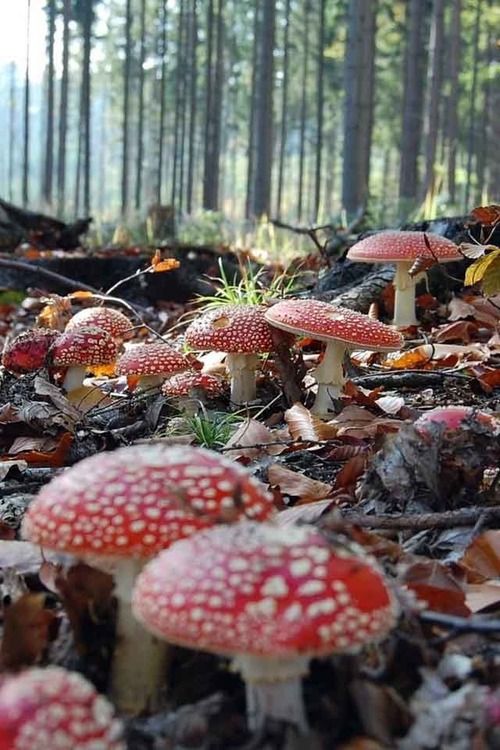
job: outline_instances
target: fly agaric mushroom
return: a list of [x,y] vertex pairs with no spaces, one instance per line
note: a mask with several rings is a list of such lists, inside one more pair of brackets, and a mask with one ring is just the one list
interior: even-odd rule
[[100,328],[89,326],[83,326],[77,329],[63,332],[56,341],[51,350],[52,366],[60,368],[64,367],[68,368],[63,382],[64,389],[69,392],[81,388],[87,369],[93,366],[112,364],[116,361],[117,353],[117,347],[111,336]]
[[159,692],[165,667],[166,647],[150,637],[132,617],[130,606],[132,585],[144,562],[179,539],[218,523],[235,521],[245,517],[261,521],[269,518],[273,512],[272,497],[241,466],[213,452],[190,446],[164,448],[160,446],[138,445],[86,458],[49,482],[32,503],[24,519],[24,536],[43,547],[73,554],[108,570],[112,562],[118,604],[117,645],[113,661],[111,692],[115,703],[122,711],[134,713],[158,706]]
[[114,717],[114,710],[110,703],[96,692],[95,688],[79,674],[57,667],[29,669],[15,676],[7,678],[0,686],[0,750],[36,750],[42,747],[51,750],[125,750],[125,744],[122,740],[122,726],[120,721]]
[[17,336],[5,345],[2,355],[2,365],[10,372],[16,374],[22,374],[35,371],[40,369],[46,365],[50,348],[60,335],[60,332],[52,329],[39,328],[26,331]]
[[227,353],[226,362],[231,378],[231,402],[240,405],[256,399],[255,371],[259,362],[258,354],[273,351],[274,347],[270,328],[264,317],[265,307],[253,305],[227,305],[210,310],[192,322],[186,331],[185,336],[186,343],[197,351],[218,351]]
[[114,339],[120,342],[130,336],[133,328],[133,324],[128,317],[116,309],[101,307],[90,307],[80,311],[73,316],[66,326],[65,331],[76,330],[82,326],[91,326],[99,328],[105,331]]
[[327,415],[332,406],[332,399],[339,397],[344,383],[343,364],[344,354],[348,348],[365,349],[379,351],[390,351],[400,349],[403,344],[403,338],[400,333],[388,326],[363,314],[313,299],[290,299],[281,301],[269,308],[264,317],[271,325],[296,335],[302,335],[326,342],[327,346],[322,361],[312,373],[318,383],[318,391],[312,412],[318,415]]
[[307,673],[309,660],[313,657],[354,650],[385,637],[395,623],[396,607],[383,576],[374,562],[358,546],[340,543],[333,545],[313,526],[282,527],[246,522],[227,527],[214,527],[175,544],[147,565],[138,578],[133,597],[133,611],[151,632],[179,645],[233,657],[235,667],[241,672],[247,687],[247,712],[250,729],[259,729],[267,717],[296,723],[301,731],[306,731],[307,723],[300,688],[300,678]]
[[393,284],[395,289],[394,312],[393,326],[404,328],[419,324],[415,314],[415,288],[419,276],[410,276],[409,271],[417,259],[436,261],[441,263],[459,260],[463,257],[456,246],[451,240],[438,235],[415,231],[386,231],[369,236],[353,245],[347,253],[348,259],[357,262],[382,263],[395,263],[396,269]]
[[142,390],[159,386],[168,375],[190,369],[190,364],[186,357],[166,343],[150,343],[131,346],[119,357],[117,364],[117,375],[126,375],[130,387],[137,382],[138,388]]
[[459,430],[466,422],[473,420],[488,430],[494,432],[500,430],[500,420],[495,418],[494,415],[465,406],[448,406],[434,408],[421,416],[414,422],[414,426],[417,431],[422,434],[426,435],[430,424],[441,424],[445,430]]
[[200,401],[204,396],[215,397],[222,395],[224,391],[224,384],[221,379],[209,374],[198,372],[185,372],[174,375],[165,381],[161,389],[162,394],[168,397],[175,397],[179,399],[178,404],[179,408],[187,413],[196,413],[196,403]]

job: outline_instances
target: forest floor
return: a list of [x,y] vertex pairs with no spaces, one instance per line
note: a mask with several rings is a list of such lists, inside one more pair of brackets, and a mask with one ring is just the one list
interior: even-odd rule
[[[322,356],[320,343],[304,339],[295,346],[293,366],[304,368],[301,400],[288,404],[274,357],[263,358],[255,403],[234,411],[227,395],[206,402],[196,418],[184,416],[159,390],[129,391],[125,379],[95,372],[90,395],[68,399],[48,370],[18,377],[3,370],[0,381],[0,551],[3,636],[0,651],[2,671],[11,672],[36,663],[56,663],[85,673],[101,690],[106,685],[113,642],[113,605],[101,573],[39,549],[20,538],[21,517],[40,487],[65,468],[94,453],[134,443],[149,442],[201,444],[241,462],[272,490],[281,523],[313,522],[327,534],[344,533],[375,555],[391,580],[402,610],[397,626],[383,643],[354,654],[313,661],[303,689],[312,734],[302,740],[286,725],[269,726],[256,737],[246,732],[244,684],[221,657],[175,648],[164,712],[127,720],[127,741],[133,750],[168,748],[338,748],[342,750],[500,748],[500,437],[476,418],[479,410],[500,415],[500,295],[488,298],[460,283],[453,297],[443,287],[418,297],[420,326],[405,331],[405,348],[392,354],[351,352],[347,385],[332,417],[321,421],[311,414],[313,378],[308,374]],[[0,293],[0,334],[5,340],[38,324],[60,329],[80,306],[101,301],[85,290],[68,295]],[[200,308],[195,303],[165,300],[146,307],[123,299],[117,286],[112,293],[118,306],[137,321],[135,340],[174,339]],[[450,405],[470,406],[473,410],[456,431],[433,425],[424,437],[413,425],[416,419],[434,407]],[[312,296],[322,257],[313,256],[301,265],[294,294]],[[391,284],[385,284],[375,304],[384,320],[391,318]],[[202,354],[198,359],[208,373],[224,374],[223,357]],[[264,286],[276,269],[264,267],[258,283]],[[218,270],[206,262],[202,272],[214,276]],[[155,270],[167,278],[167,265]]]

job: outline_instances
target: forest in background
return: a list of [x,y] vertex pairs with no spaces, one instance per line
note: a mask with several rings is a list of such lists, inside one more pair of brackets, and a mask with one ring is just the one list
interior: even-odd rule
[[[374,224],[387,225],[411,217],[467,212],[471,205],[492,201],[500,183],[497,145],[500,140],[500,9],[487,0],[49,0],[45,4],[46,64],[42,80],[33,81],[30,51],[34,30],[26,27],[24,68],[12,62],[0,68],[0,88],[4,105],[0,113],[0,195],[10,201],[68,217],[89,212],[102,221],[126,220],[130,225],[143,218],[151,204],[173,205],[177,217],[197,215],[203,210],[220,212],[233,222],[265,215],[292,222],[315,223],[368,208]],[[28,19],[34,0],[19,0],[27,5]]]

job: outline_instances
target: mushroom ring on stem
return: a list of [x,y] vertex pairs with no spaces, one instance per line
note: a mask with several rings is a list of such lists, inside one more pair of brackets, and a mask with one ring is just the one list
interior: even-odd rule
[[137,580],[132,605],[137,617],[155,634],[179,645],[232,657],[247,686],[247,710],[250,729],[257,730],[270,718],[295,723],[302,732],[308,731],[300,686],[300,678],[307,673],[309,660],[313,657],[354,650],[384,638],[396,622],[396,607],[393,597],[376,563],[360,547],[341,540],[332,544],[314,526],[306,525],[283,528],[266,523],[242,522],[231,526],[214,527],[175,544],[147,565]]
[[267,310],[265,317],[271,325],[288,332],[326,342],[326,347],[323,360],[312,373],[318,384],[318,391],[312,412],[320,416],[327,415],[332,408],[332,400],[340,396],[345,380],[343,372],[343,361],[345,353],[349,348],[382,351],[391,351],[400,349],[403,345],[403,337],[391,327],[360,313],[324,302],[312,299],[289,299],[279,302]]
[[395,292],[393,325],[400,328],[418,325],[415,310],[415,288],[420,275],[410,276],[409,272],[417,259],[440,262],[460,261],[463,257],[458,248],[451,240],[436,234],[414,231],[383,231],[369,236],[353,245],[347,253],[348,260],[357,262],[380,263],[395,263],[396,270],[393,282]]
[[118,604],[116,649],[113,657],[111,692],[113,700],[121,712],[136,713],[158,707],[166,671],[166,647],[146,632],[132,616],[130,602],[133,583],[144,562],[177,540],[217,523],[229,523],[245,517],[263,521],[273,515],[272,497],[244,468],[214,452],[192,446],[172,447],[137,445],[86,458],[49,482],[31,504],[24,520],[23,536],[45,548],[71,553],[97,567],[113,572],[115,580],[115,594]]
[[264,316],[266,308],[261,305],[223,305],[210,310],[192,322],[185,333],[185,340],[196,351],[218,351],[227,353],[226,362],[231,378],[231,402],[240,405],[256,399],[255,371],[259,362],[258,354],[271,352],[274,348],[271,330]]

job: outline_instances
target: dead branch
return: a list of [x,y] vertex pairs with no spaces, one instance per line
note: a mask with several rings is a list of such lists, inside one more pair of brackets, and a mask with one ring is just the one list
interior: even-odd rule
[[407,530],[418,531],[440,528],[452,528],[462,526],[474,526],[480,517],[483,522],[500,520],[500,507],[494,506],[475,506],[452,511],[418,514],[396,515],[370,515],[347,511],[341,514],[337,510],[327,515],[322,521],[328,529],[334,530],[347,523],[364,528],[381,529],[399,531]]
[[441,626],[461,634],[473,632],[496,634],[500,636],[500,620],[487,619],[486,617],[473,616],[466,618],[430,611],[425,611],[418,614],[418,618],[424,622]]
[[373,388],[383,386],[390,388],[419,388],[439,384],[443,382],[445,378],[470,379],[469,376],[458,373],[447,371],[430,371],[407,370],[395,372],[383,372],[350,378],[356,385],[369,388]]

